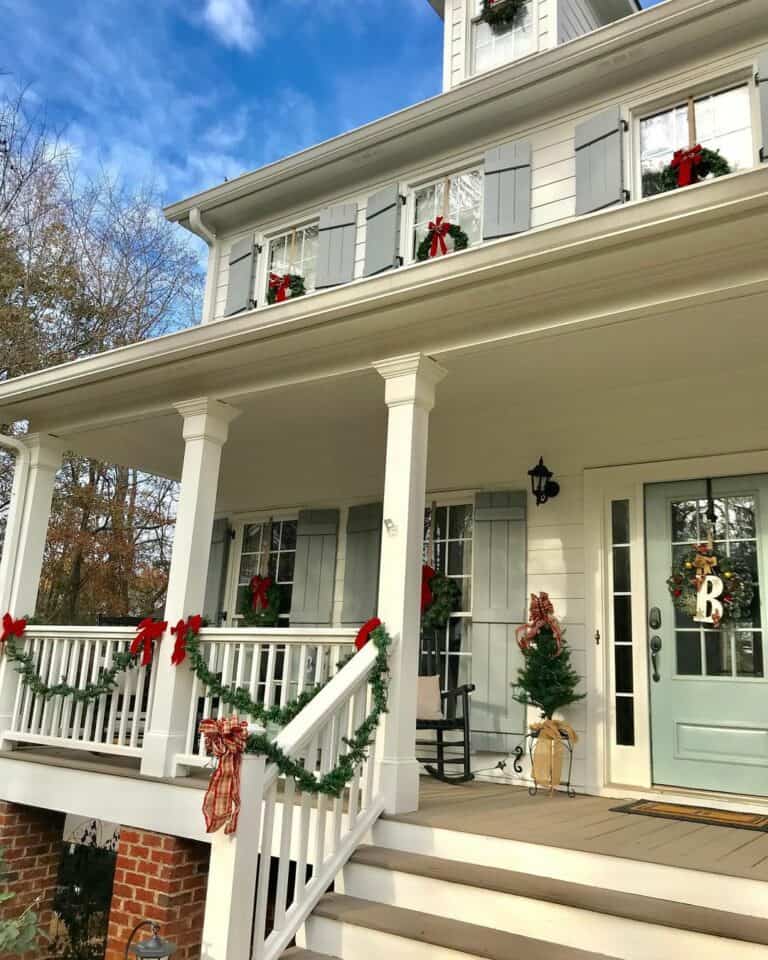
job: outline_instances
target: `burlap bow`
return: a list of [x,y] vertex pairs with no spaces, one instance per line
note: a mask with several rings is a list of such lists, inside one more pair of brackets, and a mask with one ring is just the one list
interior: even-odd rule
[[533,777],[537,784],[548,787],[551,794],[561,782],[562,762],[564,750],[564,736],[573,746],[578,740],[577,734],[571,726],[563,721],[548,718],[543,721],[530,726],[531,731],[538,734],[538,739],[533,755]]

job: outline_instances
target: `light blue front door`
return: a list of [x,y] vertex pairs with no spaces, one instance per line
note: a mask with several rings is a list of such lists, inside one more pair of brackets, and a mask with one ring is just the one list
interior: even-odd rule
[[712,480],[712,497],[716,515],[714,538],[717,553],[739,557],[751,564],[756,588],[750,619],[716,629],[693,622],[690,616],[674,608],[666,582],[680,556],[707,538],[707,488],[705,480],[649,485],[646,489],[646,526],[648,598],[648,647],[650,684],[653,778],[656,784],[706,790],[768,796],[768,690],[763,603],[768,556],[768,475]]

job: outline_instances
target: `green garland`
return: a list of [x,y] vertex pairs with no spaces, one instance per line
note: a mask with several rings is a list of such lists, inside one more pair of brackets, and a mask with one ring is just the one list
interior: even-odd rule
[[[450,224],[447,230],[447,234],[454,240],[454,252],[466,249],[469,245],[469,238],[465,231],[457,224]],[[434,231],[430,230],[418,246],[417,251],[417,261],[428,261],[433,238]]]
[[[292,299],[306,294],[306,289],[304,277],[300,275],[286,274],[289,279],[289,285],[290,295],[287,299]],[[277,302],[277,288],[269,285],[267,291],[267,301],[270,306]]]
[[438,632],[445,629],[451,614],[458,608],[461,592],[456,582],[443,574],[438,573],[430,580],[429,585],[433,597],[432,604],[423,612],[421,622],[422,630],[426,630]]
[[272,740],[265,734],[249,735],[245,753],[263,755],[268,762],[276,765],[281,774],[292,779],[302,793],[321,794],[338,798],[354,775],[356,769],[367,760],[369,748],[381,715],[387,712],[389,667],[387,654],[392,641],[383,626],[371,633],[371,639],[378,651],[368,682],[372,692],[372,710],[355,731],[351,738],[342,738],[348,749],[344,755],[340,756],[334,768],[319,778],[299,760],[291,758]]
[[[678,189],[678,171],[669,164],[660,170],[647,172],[642,175],[642,192],[644,197],[656,195]],[[701,162],[696,168],[697,183],[710,176],[715,178],[732,173],[731,166],[718,150],[702,148],[701,153]]]
[[278,622],[282,600],[282,592],[279,585],[273,579],[266,591],[267,607],[255,610],[251,599],[246,595],[240,607],[240,614],[244,625],[251,627],[260,627],[267,628],[276,626]]
[[481,19],[488,24],[495,33],[501,33],[513,26],[518,21],[526,6],[527,0],[483,0]]
[[697,602],[696,557],[717,557],[717,565],[714,569],[715,575],[722,578],[725,590],[719,599],[723,607],[721,624],[748,620],[752,619],[752,607],[754,595],[753,573],[744,561],[725,556],[703,543],[683,554],[667,581],[667,585],[675,607],[692,618],[696,612]]
[[97,700],[102,696],[110,694],[117,686],[117,676],[136,666],[140,652],[133,654],[128,650],[116,654],[110,668],[100,668],[97,681],[86,684],[82,689],[70,685],[63,681],[51,686],[45,683],[40,677],[36,668],[34,655],[20,650],[13,641],[9,640],[6,645],[5,654],[9,661],[14,662],[16,671],[20,674],[23,685],[35,695],[47,700],[57,696],[70,697],[77,703],[90,703]]

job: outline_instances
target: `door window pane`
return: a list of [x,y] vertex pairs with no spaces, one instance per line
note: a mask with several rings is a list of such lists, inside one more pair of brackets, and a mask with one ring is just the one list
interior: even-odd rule
[[749,633],[737,633],[735,639],[736,665],[736,675],[743,677],[751,677],[762,678],[764,674],[763,640],[761,632],[756,631]]
[[705,631],[706,675],[711,676],[732,676],[732,656],[731,643],[732,637],[730,632],[722,631]]
[[682,676],[701,675],[702,671],[701,640],[699,632],[676,631],[676,673]]

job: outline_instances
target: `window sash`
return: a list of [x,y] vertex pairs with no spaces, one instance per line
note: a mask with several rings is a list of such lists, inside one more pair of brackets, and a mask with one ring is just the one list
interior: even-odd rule
[[[304,279],[307,292],[315,290],[315,274],[319,243],[319,220],[297,226],[270,237],[267,242],[266,273],[264,284],[265,293],[269,286],[269,274],[275,273],[281,276],[287,273],[301,275]],[[281,253],[277,251],[282,247]]]
[[[482,242],[482,223],[484,179],[481,165],[477,164],[432,180],[410,187],[411,228],[409,232],[411,244],[410,256],[415,261],[417,248],[428,232],[428,224],[439,216],[458,225],[468,234],[471,246]],[[418,194],[434,191],[432,200],[426,201],[427,205],[422,213],[417,207],[421,201]],[[471,192],[467,198],[460,195],[462,190]],[[469,182],[462,188],[462,178],[468,178]],[[476,196],[471,196],[473,190]]]

